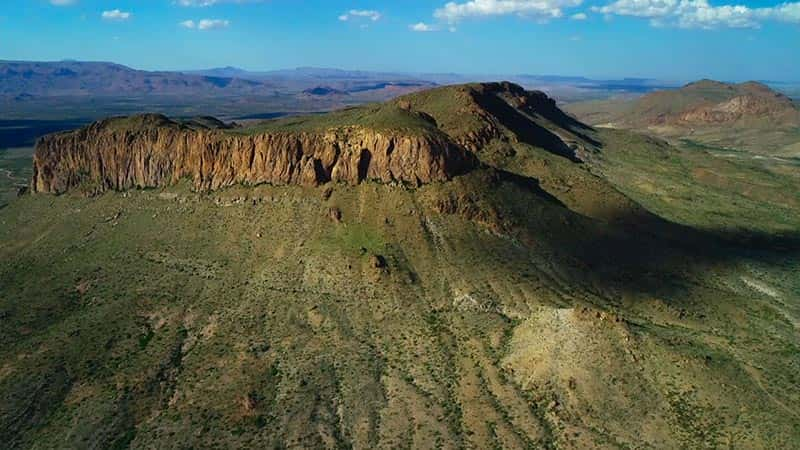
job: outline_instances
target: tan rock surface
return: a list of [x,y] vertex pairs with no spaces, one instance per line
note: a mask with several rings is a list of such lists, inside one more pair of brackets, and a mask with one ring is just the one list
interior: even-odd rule
[[470,170],[476,164],[470,154],[443,134],[405,135],[398,132],[381,132],[359,127],[347,127],[318,132],[278,132],[249,135],[219,130],[188,129],[161,116],[140,116],[132,119],[146,122],[148,126],[134,127],[113,126],[113,121],[102,121],[76,131],[47,136],[38,141],[34,157],[34,174],[31,188],[35,192],[62,193],[72,188],[81,187],[93,192],[164,186],[173,184],[184,178],[189,178],[197,190],[212,190],[237,184],[316,185],[329,181],[356,184],[364,180],[393,181],[415,184],[443,181]]

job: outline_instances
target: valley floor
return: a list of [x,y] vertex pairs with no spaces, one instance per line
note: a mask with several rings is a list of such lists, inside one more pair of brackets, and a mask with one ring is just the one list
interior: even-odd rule
[[32,162],[33,148],[11,148],[9,149],[0,149],[0,207],[7,205],[10,201],[16,197],[20,187],[29,185],[32,174]]

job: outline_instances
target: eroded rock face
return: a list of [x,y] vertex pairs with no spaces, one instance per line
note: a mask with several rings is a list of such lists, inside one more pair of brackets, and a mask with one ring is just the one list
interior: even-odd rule
[[447,180],[472,168],[477,164],[471,154],[442,134],[403,135],[398,132],[381,132],[358,127],[341,128],[317,133],[281,132],[247,135],[216,129],[191,129],[179,125],[162,116],[157,121],[148,115],[148,126],[132,127],[113,126],[111,121],[99,122],[79,130],[44,137],[37,144],[34,159],[34,174],[31,187],[34,192],[59,193],[78,187],[94,192],[164,186],[188,177],[197,190],[212,190],[237,184],[316,185],[329,181],[356,184],[364,180],[418,184]]
[[679,122],[691,124],[720,124],[730,122],[749,117],[770,117],[789,114],[798,115],[797,111],[790,99],[781,95],[742,95],[714,105],[697,107],[681,114],[678,118]]

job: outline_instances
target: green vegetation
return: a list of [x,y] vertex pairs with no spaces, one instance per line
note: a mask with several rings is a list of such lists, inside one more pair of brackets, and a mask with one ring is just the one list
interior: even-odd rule
[[800,174],[797,162],[788,159],[758,158],[749,153],[717,148],[685,140],[680,149],[640,135],[614,130],[603,130],[602,137],[607,144],[601,156],[600,172],[633,199],[665,218],[700,229],[737,230],[768,234],[793,233],[800,230]]
[[[588,442],[671,442],[677,445],[714,445],[733,433],[742,444],[781,446],[794,439],[792,414],[774,415],[778,401],[792,412],[800,400],[793,368],[798,362],[794,326],[798,312],[792,258],[778,265],[724,252],[711,240],[687,254],[639,234],[604,237],[610,230],[484,171],[414,191],[382,185],[337,186],[328,201],[319,189],[255,187],[198,195],[179,185],[162,196],[160,190],[109,193],[97,198],[28,196],[0,211],[2,314],[0,389],[8,395],[0,402],[3,437],[14,447],[121,442],[148,448],[168,438],[185,446],[322,445],[329,437],[342,445],[388,446],[438,437],[443,443],[470,442],[475,445],[579,447]],[[620,315],[623,322],[576,315],[584,308]],[[439,214],[437,204],[456,197],[464,213]],[[386,271],[372,269],[365,257],[374,252],[389,261]],[[604,256],[585,252],[606,238],[615,251]],[[646,245],[646,260],[628,268],[623,261]],[[671,283],[651,285],[636,277],[648,271]],[[326,211],[334,205],[342,210],[343,224],[332,223]],[[778,293],[781,302],[748,286],[742,279]],[[644,434],[650,416],[659,421],[658,434]],[[691,403],[674,391],[694,385]],[[699,421],[714,420],[716,433],[709,435]],[[525,356],[533,349],[551,349],[559,353]],[[32,408],[24,420],[14,419],[22,408]],[[578,426],[580,438],[562,430]]]
[[467,85],[448,86],[432,89],[404,96],[399,100],[409,103],[413,108],[423,111],[436,118],[439,126],[449,134],[454,135],[461,135],[466,132],[480,129],[484,124],[484,119],[477,116],[472,94],[481,84],[465,84]]
[[16,197],[20,187],[29,186],[32,175],[32,160],[33,148],[12,148],[10,149],[0,149],[0,207],[7,205],[10,201]]
[[[477,152],[485,166],[446,182],[415,187],[370,183],[309,187],[241,186],[209,193],[192,192],[188,182],[162,189],[105,193],[97,197],[32,195],[14,199],[0,212],[0,438],[7,448],[321,448],[469,447],[474,448],[792,448],[800,439],[800,342],[800,282],[795,271],[800,260],[800,220],[796,166],[774,160],[725,157],[717,148],[674,148],[661,141],[624,131],[585,131],[603,145],[581,165],[521,138],[497,119],[498,136]],[[362,115],[370,106],[333,115],[271,122],[264,129],[313,130],[355,122],[376,126],[413,126],[426,117],[385,105],[374,118]],[[454,88],[400,99],[436,117],[441,130],[467,132],[486,123],[447,119],[445,91],[455,96],[452,108],[475,107]]]
[[398,131],[417,134],[429,133],[436,130],[436,125],[423,116],[400,108],[392,103],[353,107],[329,113],[289,117],[261,122],[255,125],[228,131],[232,133],[249,134],[255,134],[267,132],[319,132],[339,128],[355,126],[382,131]]
[[124,131],[145,130],[157,127],[172,127],[177,126],[177,123],[162,115],[154,114],[145,114],[122,117],[115,117],[103,120],[103,125],[108,129],[114,131]]
[[374,230],[359,223],[351,224],[347,224],[337,229],[329,235],[324,237],[321,242],[322,245],[321,250],[327,251],[334,250],[346,251],[352,253],[356,252],[364,254],[368,252],[375,254],[381,254],[386,248],[386,244],[381,237]]

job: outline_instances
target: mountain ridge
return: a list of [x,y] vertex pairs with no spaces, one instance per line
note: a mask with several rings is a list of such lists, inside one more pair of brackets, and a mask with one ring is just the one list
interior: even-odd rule
[[775,125],[800,125],[800,109],[786,96],[759,82],[751,81],[735,84],[705,80],[690,83],[675,91],[663,91],[646,95],[637,101],[630,118],[626,119],[632,123],[646,123],[650,125],[671,125],[700,126],[706,123],[713,124],[734,123],[741,120],[770,120]]
[[[421,94],[411,94],[387,103],[356,107],[321,115],[303,116],[265,121],[245,127],[231,127],[213,118],[178,123],[162,115],[148,115],[102,120],[79,130],[42,137],[37,143],[34,158],[34,177],[31,188],[35,192],[62,193],[72,188],[90,186],[93,192],[165,186],[189,176],[197,190],[213,190],[236,184],[293,184],[316,185],[330,181],[356,184],[368,179],[417,185],[446,180],[477,167],[476,153],[495,138],[523,141],[575,162],[597,148],[597,143],[580,132],[590,129],[562,113],[551,99],[541,92],[529,92],[512,83],[487,83],[442,88]],[[459,107],[461,123],[469,116],[468,127],[457,128],[447,111]],[[446,101],[446,111],[441,109],[440,99]]]
[[706,79],[689,83],[678,89],[656,91],[632,100],[615,100],[580,102],[566,106],[569,111],[588,123],[599,126],[637,130],[676,141],[689,140],[719,148],[739,149],[764,154],[791,156],[797,152],[793,149],[800,140],[800,106],[796,101],[760,82],[729,83]]
[[109,62],[53,61],[44,62],[16,61],[0,61],[0,96],[9,97],[19,102],[49,97],[82,97],[161,96],[232,97],[250,95],[264,97],[274,96],[279,92],[285,95],[296,93],[322,84],[333,83],[335,88],[352,92],[378,91],[372,95],[392,95],[380,93],[387,87],[399,88],[398,95],[431,86],[435,84],[405,75],[337,70],[303,70],[252,72],[232,67],[193,71],[147,71]]
[[266,83],[232,78],[192,75],[185,75],[173,72],[157,71],[151,72],[134,69],[119,64],[100,62],[5,62],[0,62],[0,79],[2,83],[0,95],[59,96],[79,96],[83,95],[116,96],[135,94],[161,95],[222,94],[254,94],[269,95],[274,91],[273,87]]

